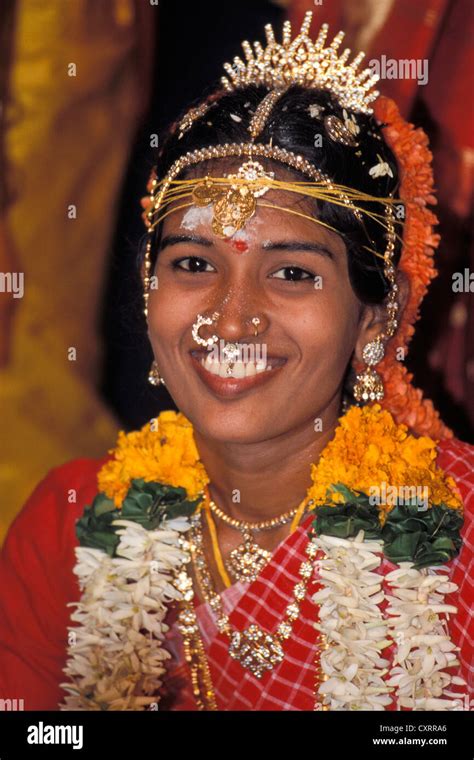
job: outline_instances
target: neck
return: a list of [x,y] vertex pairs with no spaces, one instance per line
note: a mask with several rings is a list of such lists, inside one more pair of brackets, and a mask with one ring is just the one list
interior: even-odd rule
[[314,416],[301,426],[274,438],[254,443],[225,443],[207,438],[195,429],[194,434],[200,456],[210,480],[209,488],[210,496],[222,510],[235,519],[253,522],[272,518],[297,507],[305,497],[308,488],[311,484],[311,464],[317,462],[322,451],[333,436],[339,414],[339,403],[334,403],[318,414],[322,424],[322,432],[314,432]]

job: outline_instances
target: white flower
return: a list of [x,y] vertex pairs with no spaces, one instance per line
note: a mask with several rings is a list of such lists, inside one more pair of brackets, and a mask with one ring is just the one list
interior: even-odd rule
[[[362,530],[353,540],[320,535],[312,541],[324,556],[314,562],[321,587],[312,597],[319,606],[319,622],[314,625],[329,645],[319,652],[323,678],[318,689],[321,705],[333,710],[384,710],[396,700],[398,709],[427,710],[460,710],[466,702],[466,695],[451,688],[465,686],[463,679],[444,671],[459,666],[456,647],[449,637],[445,616],[456,611],[456,606],[445,604],[445,596],[458,588],[449,579],[446,568],[415,570],[411,562],[405,562],[383,577],[380,572],[383,548],[382,542],[365,540]],[[76,574],[83,592],[80,601],[69,605],[75,608],[71,618],[69,656],[64,672],[70,680],[62,685],[67,694],[60,710],[143,710],[160,700],[158,694],[170,655],[162,645],[168,628],[164,621],[170,601],[180,599],[189,589],[189,577],[182,569],[190,560],[189,544],[181,536],[190,526],[186,517],[164,522],[160,529],[149,531],[131,521],[117,520],[119,543],[116,556],[112,558],[99,550],[83,547],[76,549]],[[383,654],[394,642],[397,650],[391,663]]]
[[387,175],[393,178],[393,174],[390,166],[388,163],[383,161],[381,156],[377,153],[378,163],[373,166],[369,171],[369,175],[374,178]]
[[343,109],[343,117],[346,128],[352,135],[356,136],[361,131],[357,123],[354,115],[349,116],[346,110],[347,109]]
[[120,539],[116,557],[112,558],[98,550],[82,547],[76,549],[76,573],[84,590],[80,602],[73,604],[76,608],[70,619],[80,625],[70,628],[69,660],[64,670],[70,681],[61,685],[67,693],[60,710],[145,710],[151,704],[159,701],[158,693],[165,670],[164,662],[171,656],[162,646],[168,627],[164,622],[168,602],[182,597],[173,580],[190,556],[180,545],[180,534],[189,528],[189,523],[184,517],[167,522],[161,530],[149,531],[133,522],[124,520],[115,521]]
[[[443,615],[456,609],[444,603],[444,595],[458,588],[444,575],[431,570],[417,571],[411,563],[403,563],[383,578],[378,571],[381,563],[382,546],[380,542],[366,542],[362,531],[351,540],[319,535],[313,542],[325,555],[315,562],[322,588],[311,597],[320,606],[319,621],[315,626],[325,638],[329,646],[320,651],[320,662],[324,678],[318,690],[322,701],[330,710],[384,710],[396,697],[399,708],[458,710],[462,696],[448,691],[450,685],[458,685],[463,680],[449,675],[443,670],[459,664],[456,655],[457,647],[450,641]],[[397,648],[392,664],[382,655],[395,641]],[[384,579],[391,590],[387,598],[383,586]],[[388,600],[388,605],[382,614],[382,607]]]
[[317,104],[310,104],[308,108],[308,112],[312,118],[319,118],[323,109],[323,107]]
[[449,638],[445,618],[439,617],[456,611],[456,606],[443,604],[445,594],[456,590],[457,586],[440,572],[433,569],[415,570],[410,562],[387,574],[386,579],[391,588],[386,613],[389,617],[392,637],[399,644],[387,683],[396,688],[399,706],[417,710],[458,710],[458,701],[447,698],[452,695],[448,690],[451,685],[459,685],[460,678],[444,672],[444,668],[449,669],[459,665],[456,654],[457,648]]

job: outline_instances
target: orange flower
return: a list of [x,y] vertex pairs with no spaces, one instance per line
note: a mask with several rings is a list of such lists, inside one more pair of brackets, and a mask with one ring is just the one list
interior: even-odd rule
[[[393,487],[427,487],[430,506],[443,503],[454,509],[462,510],[462,500],[452,478],[436,465],[436,442],[427,435],[416,437],[408,432],[407,424],[396,424],[392,414],[376,403],[362,408],[352,407],[342,418],[333,438],[324,449],[317,464],[313,464],[311,469],[312,483],[308,491],[307,500],[312,499],[315,506],[331,503],[336,504],[344,502],[344,497],[333,488],[336,484],[343,483],[347,488],[370,495],[371,489],[385,483]],[[382,523],[393,504],[379,504],[379,510]]]
[[[385,395],[382,406],[391,412],[398,423],[405,423],[414,433],[440,438],[452,437],[452,431],[444,425],[430,400],[423,398],[422,392],[411,384],[412,376],[396,357],[394,352],[402,346],[407,351],[408,345],[414,333],[414,324],[419,317],[419,309],[431,280],[438,274],[433,261],[434,251],[439,242],[439,236],[433,232],[433,227],[437,222],[436,216],[427,208],[428,204],[436,204],[436,199],[433,193],[433,176],[431,166],[432,155],[428,147],[428,138],[421,128],[416,129],[402,118],[395,103],[388,98],[378,97],[373,110],[378,121],[387,125],[383,129],[385,139],[397,159],[401,180],[399,196],[405,205],[406,213],[402,252],[399,267],[406,275],[410,284],[410,294],[396,334],[386,347],[386,355],[377,368],[384,383]],[[362,371],[363,365],[355,361],[354,366],[356,372]]]

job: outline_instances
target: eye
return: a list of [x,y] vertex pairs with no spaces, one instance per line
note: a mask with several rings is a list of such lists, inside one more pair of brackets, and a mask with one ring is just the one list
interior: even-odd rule
[[271,276],[277,279],[283,279],[288,281],[292,281],[313,280],[315,276],[313,273],[296,266],[287,266],[278,270]]
[[[193,273],[204,273],[216,270],[205,259],[198,257],[190,256],[192,257],[183,257],[172,261],[171,265],[173,269],[182,270]],[[206,269],[206,267],[211,267],[211,269]]]

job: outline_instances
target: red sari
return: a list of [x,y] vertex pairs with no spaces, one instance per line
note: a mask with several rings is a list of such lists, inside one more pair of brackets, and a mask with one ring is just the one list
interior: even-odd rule
[[[0,559],[0,699],[23,699],[24,710],[56,710],[64,695],[58,684],[67,680],[61,670],[65,666],[70,609],[66,603],[79,600],[80,593],[74,572],[75,523],[97,492],[96,474],[108,457],[99,460],[79,459],[52,470],[37,487],[10,528]],[[258,680],[228,656],[227,637],[217,632],[207,605],[196,604],[219,710],[314,710],[316,632],[313,625],[317,618],[317,609],[309,596],[317,590],[316,580],[309,588],[290,640],[285,643],[285,657],[282,663]],[[464,543],[460,555],[449,564],[451,579],[459,585],[459,591],[446,600],[459,608],[449,622],[452,639],[460,648],[460,674],[466,679],[470,696],[474,697],[474,447],[456,440],[440,442],[437,464],[455,478],[464,500],[465,520],[462,532]],[[310,517],[275,549],[271,561],[252,584],[236,584],[224,592],[224,602],[232,625],[241,630],[253,622],[270,631],[274,630],[290,600],[307,539],[306,529],[311,521]],[[181,661],[181,641],[179,633],[171,627],[168,636],[168,650],[174,654],[165,681],[160,709],[196,710],[186,667]],[[394,566],[385,560],[379,571],[385,573]],[[176,612],[171,608],[167,622],[172,626]]]

